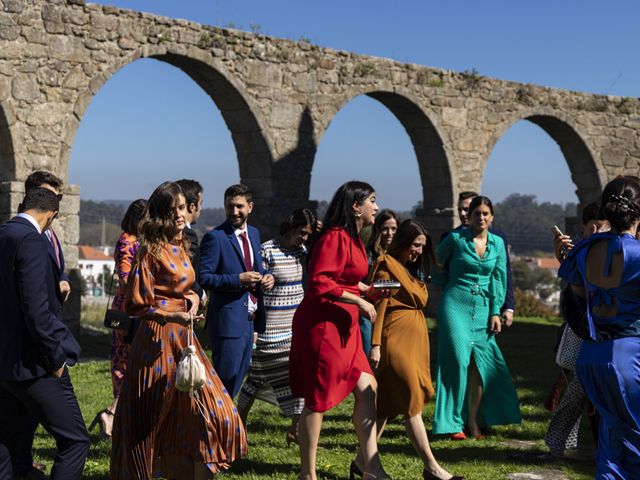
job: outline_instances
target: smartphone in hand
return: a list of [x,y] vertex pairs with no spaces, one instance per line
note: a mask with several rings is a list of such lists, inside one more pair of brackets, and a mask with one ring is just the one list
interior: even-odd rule
[[372,288],[375,289],[397,289],[401,287],[401,283],[399,281],[391,280],[381,280],[377,281],[372,282]]

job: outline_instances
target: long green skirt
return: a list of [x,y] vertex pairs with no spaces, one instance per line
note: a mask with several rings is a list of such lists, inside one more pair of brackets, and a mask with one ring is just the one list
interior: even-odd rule
[[473,295],[468,288],[460,286],[452,286],[444,290],[438,311],[438,343],[437,384],[433,430],[434,434],[456,433],[463,431],[467,418],[467,375],[472,355],[483,383],[483,394],[478,416],[478,424],[482,427],[497,425],[520,423],[521,417],[517,395],[513,382],[501,352],[489,327],[489,299],[481,294]]

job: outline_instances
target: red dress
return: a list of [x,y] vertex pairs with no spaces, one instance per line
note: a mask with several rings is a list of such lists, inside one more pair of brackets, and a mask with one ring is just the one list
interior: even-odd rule
[[360,240],[354,240],[344,229],[332,228],[319,239],[313,249],[309,264],[309,279],[304,298],[293,317],[293,334],[290,358],[290,379],[293,396],[305,398],[305,406],[313,411],[322,412],[330,409],[337,405],[353,391],[362,372],[372,373],[363,348],[358,322],[359,312],[357,305],[336,301],[345,290],[359,296],[358,283],[368,274],[368,264],[366,252]]

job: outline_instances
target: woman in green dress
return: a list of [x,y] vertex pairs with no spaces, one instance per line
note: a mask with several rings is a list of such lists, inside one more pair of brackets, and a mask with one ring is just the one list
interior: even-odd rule
[[506,246],[501,238],[488,231],[493,219],[493,205],[487,197],[477,196],[471,203],[469,213],[471,218],[469,227],[453,231],[439,244],[436,254],[442,269],[433,280],[444,288],[438,310],[438,343],[437,388],[433,426],[433,434],[451,434],[453,439],[465,440],[464,426],[473,438],[483,438],[481,427],[521,422],[518,398],[510,375],[494,336],[501,332],[500,308],[504,302],[506,290]]

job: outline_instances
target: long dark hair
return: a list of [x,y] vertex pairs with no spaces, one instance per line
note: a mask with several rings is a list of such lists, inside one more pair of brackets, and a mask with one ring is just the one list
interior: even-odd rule
[[426,238],[426,242],[422,252],[415,262],[408,263],[405,267],[415,277],[420,279],[422,273],[425,277],[429,274],[432,265],[437,265],[437,260],[435,256],[432,240],[430,235],[424,226],[415,220],[411,219],[407,219],[401,223],[387,252],[391,256],[398,260],[402,253],[408,249],[419,235],[424,235]]
[[131,235],[138,236],[138,231],[139,223],[143,215],[147,205],[147,199],[137,199],[130,204],[127,209],[121,222],[121,227],[123,231]]
[[397,214],[393,211],[389,209],[382,209],[376,216],[367,248],[368,251],[373,257],[383,253],[380,246],[382,225],[388,220],[393,219],[396,221],[396,225],[399,225],[399,220]]
[[[176,226],[176,222],[174,216],[174,206],[179,200],[179,196],[183,194],[179,185],[174,182],[164,182],[156,188],[149,198],[147,205],[139,225],[140,243],[142,251],[147,251],[158,258],[162,247],[173,240],[179,232]],[[186,252],[189,250],[188,240],[183,236],[182,245]]]
[[609,221],[613,229],[618,231],[630,229],[632,223],[640,219],[640,185],[634,178],[618,176],[607,184],[603,191],[601,199],[601,212],[605,219]]
[[338,188],[333,197],[328,207],[323,220],[323,227],[319,234],[311,239],[309,250],[310,253],[308,258],[310,258],[312,249],[319,238],[330,229],[337,227],[342,228],[355,240],[359,241],[359,234],[356,223],[356,219],[352,207],[354,203],[361,204],[374,193],[373,187],[369,184],[365,182],[353,180],[345,183]]

